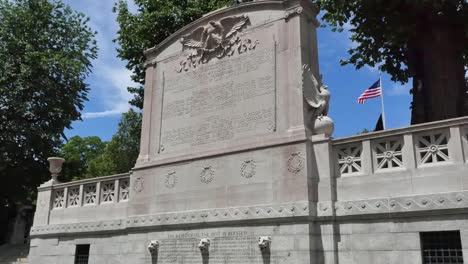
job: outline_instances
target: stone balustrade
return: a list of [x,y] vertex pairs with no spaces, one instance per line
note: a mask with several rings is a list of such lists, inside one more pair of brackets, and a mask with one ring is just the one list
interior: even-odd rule
[[126,217],[126,210],[130,196],[130,173],[108,176],[58,184],[49,182],[44,184],[38,188],[38,196],[34,226],[42,226],[61,223],[76,223],[84,221],[104,221],[111,220],[115,218],[122,218]]
[[468,159],[467,155],[468,151],[468,117],[448,120],[412,126],[404,128],[371,133],[333,140],[333,145],[336,162],[335,172],[336,177],[347,177],[369,175],[374,174],[395,172],[400,173],[406,170],[420,169],[424,169],[435,166],[439,166],[459,164],[465,163]]
[[130,197],[130,174],[120,174],[111,176],[89,179],[67,183],[58,184],[53,186],[52,191],[52,210],[66,209],[69,208],[87,206],[94,206],[104,204],[127,202]]

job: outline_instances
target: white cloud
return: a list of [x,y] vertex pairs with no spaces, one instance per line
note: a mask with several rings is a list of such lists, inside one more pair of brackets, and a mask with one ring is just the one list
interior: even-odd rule
[[[64,0],[74,9],[84,13],[90,17],[90,25],[97,33],[97,40],[99,49],[98,58],[93,63],[93,71],[88,82],[90,83],[91,93],[94,95],[89,103],[95,108],[104,110],[95,112],[85,111],[82,116],[85,119],[106,117],[119,115],[129,110],[130,106],[128,102],[133,97],[127,90],[127,86],[135,86],[130,77],[131,73],[125,67],[125,63],[118,58],[117,59],[116,44],[111,41],[117,37],[118,25],[116,21],[116,15],[111,11],[117,0],[109,1],[81,0],[83,1]],[[133,1],[129,1],[129,8],[134,12],[137,8]]]
[[409,84],[403,85],[399,84],[395,84],[390,88],[392,89],[388,90],[386,94],[387,94],[390,96],[409,96],[410,94],[409,92],[411,88],[411,85]]
[[127,91],[127,87],[136,85],[130,80],[130,72],[124,68],[101,65],[97,67],[97,72],[99,73],[101,81],[100,81],[103,85],[95,88],[99,90],[101,100],[106,110],[98,112],[86,112],[82,115],[84,119],[105,117],[119,115],[129,110],[130,106],[128,102],[133,96]]

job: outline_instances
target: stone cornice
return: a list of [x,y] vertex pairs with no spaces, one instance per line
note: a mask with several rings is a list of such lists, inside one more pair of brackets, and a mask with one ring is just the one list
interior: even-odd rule
[[284,218],[300,218],[307,221],[319,221],[333,218],[338,219],[349,216],[382,215],[388,216],[394,214],[420,213],[443,210],[468,208],[468,191],[459,192],[382,198],[362,200],[333,202],[327,201],[317,203],[316,207],[307,201],[276,205],[264,205],[226,208],[179,212],[136,216],[110,221],[98,221],[94,222],[62,224],[42,226],[34,226],[31,230],[31,236],[37,236],[61,234],[71,234],[101,232],[114,232],[126,230],[145,228],[155,228],[163,226],[193,225],[228,222],[266,220],[276,220]]
[[334,203],[334,207],[332,202],[319,202],[317,206],[317,216],[329,216],[336,215],[336,217],[345,216],[361,215],[380,214],[408,213],[412,212],[430,211],[454,209],[468,208],[468,191],[461,192],[444,193],[396,197],[389,197],[364,200],[346,201],[339,201]]
[[62,224],[42,226],[35,226],[31,228],[31,236],[36,236],[58,234],[70,234],[81,233],[118,231],[137,228],[145,228],[161,226],[181,225],[222,222],[229,221],[256,220],[277,218],[304,217],[309,217],[311,212],[315,212],[315,209],[310,210],[308,201],[301,202],[273,205],[264,205],[226,208],[180,212],[156,214],[150,215],[132,216],[125,219],[120,219],[112,221],[100,221],[81,223]]

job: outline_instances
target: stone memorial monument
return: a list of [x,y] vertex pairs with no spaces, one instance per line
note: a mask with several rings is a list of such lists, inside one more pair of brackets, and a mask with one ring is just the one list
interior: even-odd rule
[[[467,143],[467,118],[341,139],[332,139],[334,124],[328,116],[330,93],[322,82],[319,70],[316,31],[318,10],[307,0],[266,0],[246,3],[215,11],[176,32],[158,46],[146,51],[146,78],[140,155],[132,173],[68,183],[48,182],[39,188],[38,205],[32,231],[30,260],[34,263],[179,263],[267,264],[292,263],[422,263],[418,232],[445,230],[443,220],[420,230],[415,223],[424,223],[423,213],[428,210],[457,209],[468,206],[468,198],[460,184],[463,173],[468,176],[463,149]],[[404,217],[413,217],[406,226],[398,225],[391,221],[405,222]],[[453,183],[445,186],[441,177],[449,177]],[[467,221],[462,221],[448,230],[459,229]],[[450,170],[440,169],[439,165],[450,166]],[[431,187],[426,194],[422,185]],[[76,262],[79,257],[87,261]]]

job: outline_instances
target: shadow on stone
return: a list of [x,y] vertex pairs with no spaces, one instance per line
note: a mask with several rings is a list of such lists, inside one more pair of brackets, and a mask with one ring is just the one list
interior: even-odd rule
[[262,258],[263,262],[261,263],[266,264],[270,264],[271,260],[271,252],[269,247],[267,248],[265,248],[261,250]]
[[156,253],[151,253],[151,264],[157,264],[158,262],[158,252],[154,252]]
[[202,259],[202,263],[204,264],[208,264],[209,262],[209,251],[203,250],[201,252]]

